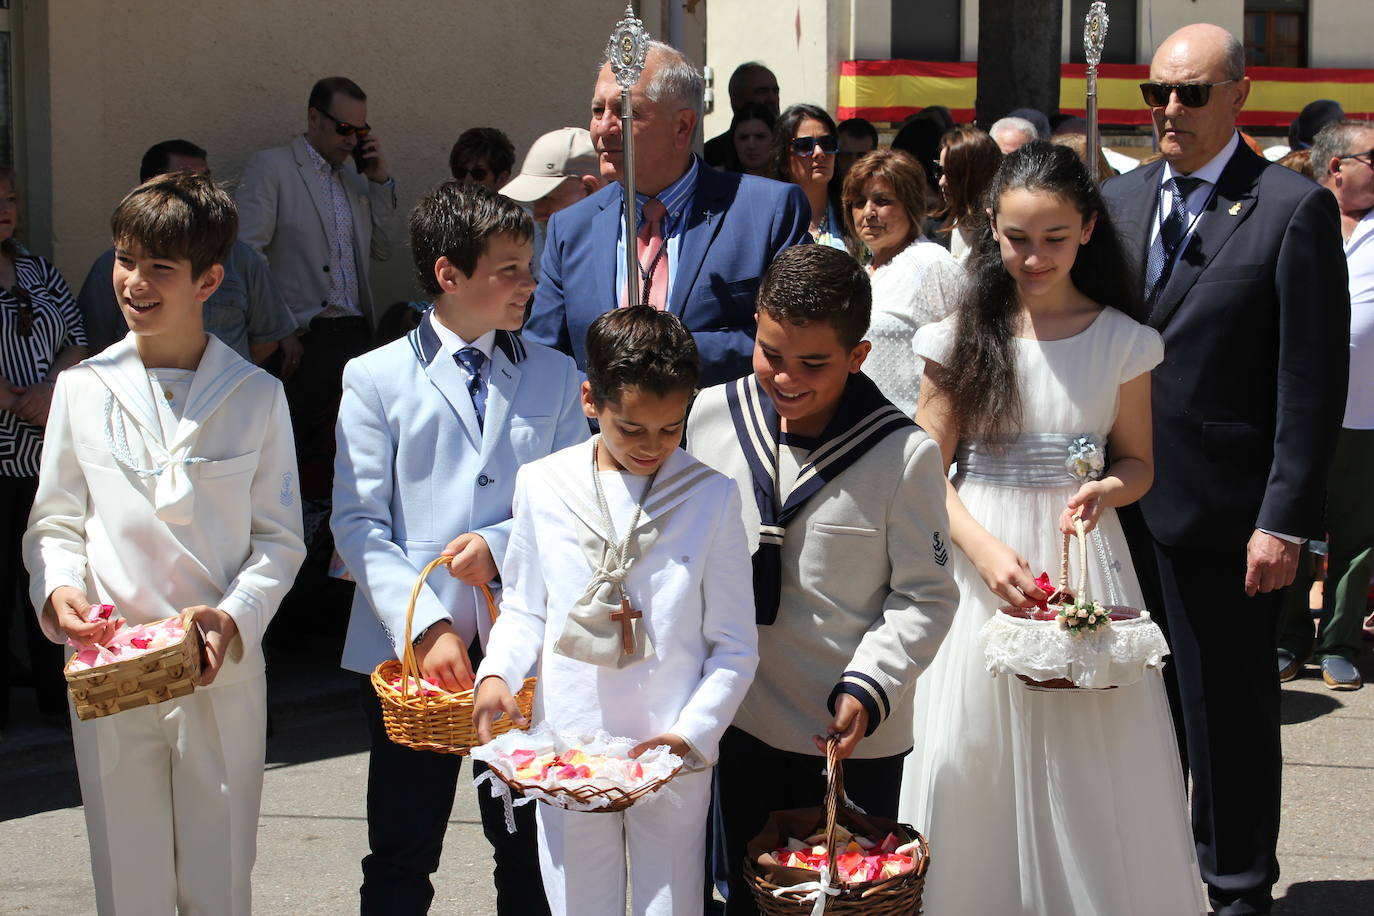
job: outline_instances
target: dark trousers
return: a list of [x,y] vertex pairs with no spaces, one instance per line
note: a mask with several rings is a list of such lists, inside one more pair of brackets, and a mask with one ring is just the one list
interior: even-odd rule
[[1276,853],[1280,816],[1282,763],[1280,743],[1279,690],[1275,662],[1277,624],[1284,590],[1248,597],[1243,588],[1246,565],[1246,545],[1220,549],[1170,547],[1152,540],[1136,512],[1123,513],[1147,605],[1166,634],[1171,651],[1165,667],[1165,679],[1185,768],[1192,776],[1192,823],[1201,873],[1217,916],[1270,913],[1273,886],[1280,874]]
[[1365,617],[1371,570],[1374,566],[1374,430],[1342,429],[1338,438],[1328,482],[1326,509],[1329,553],[1319,636],[1314,635],[1308,601],[1313,574],[1307,565],[1301,563],[1295,585],[1289,588],[1280,628],[1279,645],[1300,659],[1339,656],[1354,662],[1360,653],[1362,622]]
[[[370,853],[362,860],[363,882],[360,891],[362,916],[414,916],[428,912],[435,893],[429,876],[437,871],[463,757],[415,750],[392,743],[385,734],[378,700],[367,677],[362,679],[360,699],[370,734],[367,811]],[[478,805],[484,833],[493,850],[497,911],[500,916],[540,916],[549,912],[539,872],[534,804],[514,808],[517,833],[507,833],[503,801],[491,798],[489,788],[485,785],[478,788]],[[473,761],[474,776],[482,772],[486,765]]]
[[363,317],[312,319],[309,332],[300,337],[304,352],[297,370],[284,384],[295,437],[302,498],[308,500],[330,499],[335,449],[335,429],[341,396],[343,370],[349,360],[368,351],[372,345],[372,337]]
[[[729,870],[729,892],[725,910],[727,916],[753,916],[759,912],[742,872],[748,842],[758,834],[773,811],[818,806],[825,802],[825,757],[778,750],[742,730],[730,726],[722,738],[716,776]],[[845,790],[852,801],[873,816],[896,819],[903,763],[906,754],[874,759],[849,759],[844,761]]]
[[65,716],[67,709],[62,663],[63,649],[43,636],[29,598],[29,578],[23,562],[21,545],[37,484],[37,477],[0,477],[0,632],[3,636],[3,649],[0,653],[0,729],[8,723],[13,651],[11,640],[16,612],[23,619],[22,626],[39,712],[48,716]]

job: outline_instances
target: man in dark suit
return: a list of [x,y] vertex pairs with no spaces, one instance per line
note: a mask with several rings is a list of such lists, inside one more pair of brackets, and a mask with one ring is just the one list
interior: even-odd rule
[[1142,92],[1151,108],[1163,161],[1108,181],[1103,190],[1123,235],[1144,268],[1147,321],[1164,335],[1165,361],[1153,374],[1155,482],[1136,513],[1124,515],[1148,603],[1166,629],[1172,652],[1166,672],[1185,762],[1193,774],[1193,823],[1201,869],[1216,914],[1268,913],[1278,872],[1275,850],[1279,826],[1281,766],[1278,690],[1274,669],[1276,626],[1283,588],[1292,581],[1302,541],[1323,536],[1323,488],[1345,400],[1349,304],[1337,209],[1331,193],[1285,168],[1272,168],[1240,142],[1234,125],[1249,93],[1241,42],[1220,27],[1196,23],[1174,33],[1157,50]]
[[[752,176],[715,172],[693,155],[691,148],[702,108],[703,84],[700,72],[676,49],[654,42],[643,73],[633,90],[638,232],[630,241],[640,256],[641,301],[676,313],[695,337],[701,356],[703,387],[738,378],[750,372],[754,327],[754,301],[762,273],[781,250],[808,238],[809,206],[799,187]],[[590,131],[607,187],[550,218],[532,311],[524,333],[527,338],[571,354],[584,369],[584,341],[589,324],[602,313],[625,302],[625,274],[620,91],[608,64],[602,69],[593,98]]]

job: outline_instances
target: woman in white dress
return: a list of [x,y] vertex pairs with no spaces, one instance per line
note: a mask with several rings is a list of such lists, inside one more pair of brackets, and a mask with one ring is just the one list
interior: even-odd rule
[[915,413],[922,362],[912,354],[913,335],[923,325],[943,319],[952,312],[963,286],[964,270],[944,248],[922,235],[922,215],[927,192],[924,171],[910,155],[898,150],[876,150],[862,157],[847,173],[842,197],[849,235],[872,254],[866,265],[872,283],[872,315],[868,336],[873,348],[863,367],[885,396],[910,417]]
[[[1126,304],[1136,293],[1097,190],[1071,150],[1035,142],[1007,157],[991,187],[992,231],[974,258],[970,289],[955,316],[917,332],[915,351],[927,360],[918,420],[959,467],[948,494],[954,573],[962,597],[951,632],[917,687],[915,745],[904,775],[900,813],[928,836],[934,856],[925,894],[927,912],[1084,916],[1174,916],[1204,912],[1181,769],[1161,676],[1155,667],[1136,683],[1110,690],[1032,690],[1010,676],[989,676],[978,634],[1000,605],[1025,607],[1048,596],[1033,582],[1036,572],[1058,570],[1062,530],[1077,516],[1097,531],[1125,603],[1140,606],[1140,592],[1114,508],[1137,500],[1152,483],[1149,371],[1163,359],[1160,336],[1106,303]],[[1111,461],[1100,480],[1082,483],[1065,468],[1071,442],[1088,434],[1108,443]],[[1101,564],[1090,564],[1089,592],[1100,597],[1109,590]]]

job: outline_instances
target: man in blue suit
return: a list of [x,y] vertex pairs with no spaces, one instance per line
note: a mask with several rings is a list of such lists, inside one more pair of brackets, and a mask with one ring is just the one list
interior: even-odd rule
[[[695,337],[701,357],[703,388],[749,374],[753,346],[755,297],[763,272],[781,250],[808,239],[809,205],[798,187],[752,176],[715,172],[693,154],[691,147],[702,112],[704,85],[700,72],[676,49],[654,41],[644,71],[633,91],[638,234],[633,242],[640,254],[642,301],[676,313]],[[623,162],[619,88],[608,64],[602,68],[594,94],[590,127],[606,188],[551,218],[541,266],[542,275],[524,337],[573,355],[580,368],[585,366],[584,339],[591,322],[603,312],[623,304],[625,287]]]

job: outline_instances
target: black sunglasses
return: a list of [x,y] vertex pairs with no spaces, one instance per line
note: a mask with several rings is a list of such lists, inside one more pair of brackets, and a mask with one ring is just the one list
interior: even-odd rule
[[820,137],[802,137],[794,138],[791,142],[791,150],[793,155],[801,157],[811,156],[818,145],[823,154],[830,155],[834,154],[838,148],[837,136],[831,134],[827,134]]
[[1339,160],[1354,159],[1374,168],[1374,148],[1363,152],[1344,155],[1336,157]]
[[17,284],[9,288],[8,292],[15,300],[18,306],[19,321],[18,326],[18,333],[25,338],[32,336],[35,317],[31,296],[28,291],[21,286]]
[[945,173],[945,168],[937,159],[931,161],[932,173],[933,177],[938,181]]
[[479,183],[485,180],[488,174],[493,174],[490,170],[480,167],[469,169],[461,167],[454,167],[452,170],[454,177],[457,181],[464,181],[466,177],[471,176],[472,180]]
[[371,130],[370,125],[366,124],[359,126],[338,119],[324,109],[316,108],[315,110],[319,112],[334,123],[337,134],[344,137],[356,135],[360,141],[366,138]]
[[1234,82],[1234,78],[1212,83],[1171,84],[1148,82],[1139,84],[1144,101],[1149,107],[1156,108],[1166,107],[1169,103],[1171,94],[1176,92],[1180,103],[1187,108],[1198,108],[1208,104],[1212,88]]

